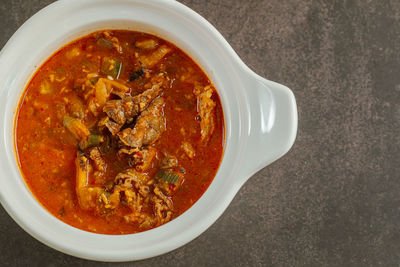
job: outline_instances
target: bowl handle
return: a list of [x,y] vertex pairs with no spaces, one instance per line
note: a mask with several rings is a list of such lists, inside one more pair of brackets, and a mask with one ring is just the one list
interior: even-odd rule
[[265,79],[252,72],[246,79],[244,84],[248,92],[249,102],[248,108],[250,112],[249,120],[250,122],[248,134],[247,143],[244,149],[244,162],[240,176],[246,180],[259,170],[278,159],[290,150],[293,144],[297,133],[297,110],[295,97],[290,89],[280,84]]

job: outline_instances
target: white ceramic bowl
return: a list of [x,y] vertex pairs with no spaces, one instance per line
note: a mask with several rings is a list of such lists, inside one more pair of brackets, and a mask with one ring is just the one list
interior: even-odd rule
[[[82,258],[105,261],[123,261],[143,259],[168,252],[181,246],[195,238],[208,228],[222,214],[245,181],[257,171],[284,155],[291,147],[295,139],[297,128],[297,114],[294,96],[288,88],[260,77],[251,71],[241,60],[217,30],[203,18],[192,10],[177,2],[169,0],[149,0],[145,1],[131,0],[61,0],[50,5],[39,12],[22,25],[0,52],[0,123],[2,127],[0,142],[0,201],[9,214],[23,229],[42,242],[62,252]],[[186,212],[172,221],[160,227],[141,233],[117,236],[96,234],[77,229],[66,224],[49,214],[35,199],[25,184],[18,167],[14,147],[14,123],[18,102],[29,79],[43,62],[56,51],[64,45],[75,39],[100,29],[130,29],[151,33],[173,42],[185,51],[201,65],[216,86],[222,102],[226,126],[226,139],[224,155],[218,172],[211,185],[200,199]]]

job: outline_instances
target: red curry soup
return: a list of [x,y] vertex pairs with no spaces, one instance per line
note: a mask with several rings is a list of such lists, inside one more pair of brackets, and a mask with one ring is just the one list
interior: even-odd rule
[[87,231],[105,234],[126,234],[144,231],[171,221],[189,208],[200,198],[215,176],[223,154],[224,132],[224,120],[220,99],[210,79],[192,59],[176,46],[155,36],[139,32],[119,30],[95,32],[65,46],[49,58],[38,70],[30,81],[20,102],[16,123],[16,147],[20,168],[26,183],[37,200],[53,215],[67,224]]

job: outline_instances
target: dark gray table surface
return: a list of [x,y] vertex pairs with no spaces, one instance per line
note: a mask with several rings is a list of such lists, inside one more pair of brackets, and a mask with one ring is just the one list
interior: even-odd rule
[[[246,63],[257,73],[269,79],[286,85],[293,90],[297,100],[299,115],[299,126],[297,139],[291,151],[281,159],[257,173],[243,186],[229,207],[216,223],[194,241],[168,254],[142,261],[119,265],[150,266],[387,266],[399,265],[400,258],[400,0],[372,1],[354,0],[330,1],[255,0],[251,1],[217,0],[208,1],[184,0],[183,2],[205,17],[218,29]],[[79,259],[58,252],[40,243],[26,233],[0,207],[0,266],[34,265],[47,266],[99,266],[108,265]],[[48,0],[0,0],[0,48],[24,21],[52,1]]]

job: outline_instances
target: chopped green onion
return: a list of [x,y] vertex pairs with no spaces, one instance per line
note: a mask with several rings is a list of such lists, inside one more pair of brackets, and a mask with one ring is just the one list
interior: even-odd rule
[[103,38],[99,38],[97,41],[97,45],[107,48],[112,48],[113,46],[112,40],[111,42],[110,40]]
[[79,148],[82,150],[84,150],[91,147],[97,146],[104,141],[103,135],[102,137],[101,135],[94,133],[90,133],[90,134],[87,139],[84,139],[79,142]]
[[91,78],[90,81],[92,85],[95,85],[99,79],[99,77],[93,77],[95,78]]
[[101,68],[100,72],[104,75],[106,76],[110,76],[115,79],[116,79],[119,77],[122,67],[122,62],[119,61],[109,57],[104,57],[102,61]]
[[103,140],[103,136],[102,135],[96,134],[91,133],[88,138],[88,147],[96,146],[100,144]]
[[168,172],[161,170],[156,174],[156,178],[162,181],[167,182],[171,184],[172,184],[176,185],[179,181],[180,180],[180,176],[174,173]]
[[122,62],[118,61],[116,61],[114,67],[115,72],[114,70],[115,75],[113,77],[117,79],[119,78],[122,67]]

